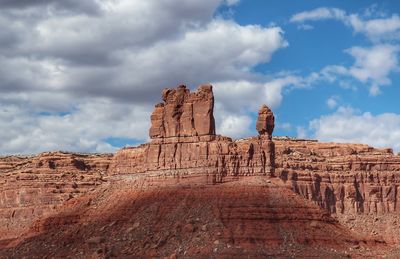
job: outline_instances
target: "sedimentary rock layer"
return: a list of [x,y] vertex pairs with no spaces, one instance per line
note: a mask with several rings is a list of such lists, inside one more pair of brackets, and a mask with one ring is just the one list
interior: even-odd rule
[[241,141],[232,141],[231,138],[215,135],[215,131],[213,111],[214,107],[214,98],[211,85],[201,85],[196,92],[191,93],[183,84],[174,89],[164,89],[162,93],[163,103],[156,105],[151,117],[151,126],[149,133],[152,140],[149,144],[142,145],[136,148],[124,149],[116,153],[110,168],[110,174],[127,174],[150,173],[160,176],[172,176],[177,177],[193,175],[203,175],[211,182],[221,182],[223,177],[228,176],[261,175],[273,176],[274,167],[274,146],[271,137],[274,126],[274,118],[272,112],[267,106],[263,106],[260,111],[258,126],[261,132],[261,136]]
[[74,204],[68,204],[62,212],[47,218],[37,223],[31,234],[35,236],[29,238],[14,248],[3,251],[3,255],[17,258],[26,257],[39,257],[58,258],[63,257],[86,258],[147,258],[151,257],[162,258],[254,258],[277,257],[299,257],[344,258],[349,251],[349,247],[355,246],[372,248],[380,254],[387,246],[359,236],[342,227],[322,209],[281,186],[279,179],[268,180],[265,176],[240,178],[236,181],[226,182],[216,185],[199,185],[189,177],[178,182],[175,178],[161,180],[151,186],[142,179],[119,183],[108,188],[99,187],[98,191],[77,199]]
[[292,190],[306,198],[314,201],[331,213],[342,213],[346,214],[363,213],[381,214],[400,210],[399,203],[398,188],[400,180],[400,156],[394,155],[391,149],[377,149],[361,144],[320,143],[316,141],[304,140],[294,140],[281,138],[274,140],[276,147],[276,168],[277,174]]
[[8,157],[0,158],[0,235],[4,238],[17,236],[36,219],[57,210],[62,204],[65,201],[81,195],[94,188],[105,181],[104,176],[106,175],[109,163],[112,155],[82,155],[69,153],[55,152],[50,153],[43,153],[37,156],[27,157]]
[[239,141],[233,141],[229,138],[216,135],[218,136],[208,136],[158,139],[135,148],[126,148],[121,150],[116,153],[110,166],[109,173],[113,175],[126,174],[130,174],[151,173],[156,176],[164,176],[181,177],[199,175],[203,175],[209,178],[210,182],[220,182],[224,176],[237,176],[262,175],[273,176],[274,170],[274,143],[266,137],[261,136]]

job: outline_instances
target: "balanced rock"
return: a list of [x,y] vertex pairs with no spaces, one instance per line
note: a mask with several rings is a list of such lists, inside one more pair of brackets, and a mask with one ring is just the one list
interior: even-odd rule
[[272,135],[274,128],[274,120],[275,122],[274,116],[272,112],[269,107],[264,104],[260,109],[256,125],[256,128],[260,135],[267,135],[271,139]]
[[156,105],[151,117],[151,127],[149,132],[150,138],[155,139],[155,138],[178,137],[192,136],[215,135],[215,122],[213,114],[214,102],[214,98],[211,85],[207,84],[205,85],[201,85],[196,92],[192,93],[187,89],[185,85],[181,85],[174,89],[167,88],[163,90],[162,95],[163,102]]

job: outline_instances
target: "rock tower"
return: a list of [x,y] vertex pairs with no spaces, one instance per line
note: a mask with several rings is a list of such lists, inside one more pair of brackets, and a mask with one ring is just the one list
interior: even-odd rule
[[275,121],[274,116],[272,112],[268,106],[264,104],[260,109],[256,125],[257,132],[261,135],[267,135],[269,139],[272,139],[272,134],[274,129]]
[[274,172],[275,147],[271,138],[274,125],[274,118],[271,110],[266,106],[261,109],[256,128],[260,132],[260,136],[235,141],[228,137],[216,135],[213,111],[214,107],[214,97],[211,85],[205,84],[198,87],[197,91],[191,93],[187,86],[181,85],[174,89],[167,88],[162,91],[162,98],[163,102],[156,105],[151,116],[151,127],[149,131],[151,142],[140,146],[136,148],[124,149],[118,152],[115,157],[115,162],[111,165],[113,174],[126,173],[144,173],[156,175],[179,177],[200,176],[205,175],[214,182],[222,181],[223,177],[228,177],[258,175],[272,176]]

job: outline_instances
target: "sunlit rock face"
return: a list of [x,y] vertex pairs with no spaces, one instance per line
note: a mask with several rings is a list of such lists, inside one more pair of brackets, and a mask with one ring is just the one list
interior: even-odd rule
[[264,105],[260,108],[258,118],[256,124],[256,129],[260,135],[266,135],[270,138],[272,138],[272,134],[274,129],[275,123],[275,119],[273,114],[269,107],[266,105]]
[[156,105],[151,117],[151,127],[149,133],[151,139],[157,138],[178,137],[192,136],[215,135],[215,123],[213,114],[214,102],[214,97],[211,85],[201,85],[196,92],[191,93],[183,84],[174,89],[165,88],[162,92],[162,96],[163,102]]
[[203,175],[212,182],[221,182],[224,176],[273,175],[274,169],[274,144],[271,139],[274,121],[272,111],[268,109],[266,113],[261,114],[265,129],[260,136],[236,141],[228,137],[215,135],[215,125],[213,112],[214,108],[214,97],[211,85],[200,85],[196,91],[192,93],[183,84],[174,89],[165,88],[162,92],[163,103],[157,104],[151,116],[152,124],[149,133],[152,141],[137,148],[123,149],[117,153],[111,166],[111,174],[130,173],[143,173],[150,172],[162,175]]

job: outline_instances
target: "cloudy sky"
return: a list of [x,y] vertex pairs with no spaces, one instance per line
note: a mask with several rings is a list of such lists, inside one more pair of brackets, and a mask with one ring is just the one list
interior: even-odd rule
[[214,0],[18,0],[0,0],[0,154],[27,154],[53,150],[64,150],[86,152],[111,152],[122,146],[139,144],[148,140],[149,117],[155,103],[159,102],[161,89],[184,83],[193,90],[200,84],[209,82],[213,84],[216,97],[216,109],[217,133],[237,138],[256,135],[254,124],[258,108],[265,102],[276,114],[276,135],[318,139],[322,141],[361,142],[380,147],[391,147],[400,152],[400,67],[399,63],[400,41],[400,1],[366,1]]

